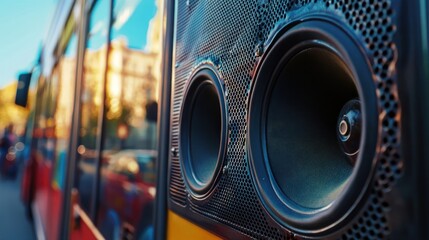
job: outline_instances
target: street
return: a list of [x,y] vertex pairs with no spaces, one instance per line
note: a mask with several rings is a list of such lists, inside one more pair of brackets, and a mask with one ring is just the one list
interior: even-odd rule
[[21,240],[31,240],[36,239],[31,221],[26,217],[24,205],[22,203],[20,197],[20,186],[21,174],[19,174],[16,180],[13,180],[1,178],[0,181],[0,240],[18,239]]

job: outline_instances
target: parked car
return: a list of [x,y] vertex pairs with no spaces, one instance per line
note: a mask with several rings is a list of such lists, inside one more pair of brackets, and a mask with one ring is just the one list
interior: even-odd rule
[[155,166],[157,155],[156,150],[123,150],[109,156],[103,157],[103,165],[101,171],[102,177],[100,198],[104,199],[100,207],[101,225],[100,232],[108,239],[116,239],[122,231],[122,236],[127,235],[135,239],[145,239],[151,235],[153,231],[152,221],[155,193],[156,195],[155,181],[156,177]]

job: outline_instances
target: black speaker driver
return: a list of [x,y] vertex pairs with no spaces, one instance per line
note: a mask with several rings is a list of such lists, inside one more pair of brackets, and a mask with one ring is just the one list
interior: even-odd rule
[[[367,194],[375,164],[378,133],[378,113],[375,88],[370,67],[365,53],[349,32],[337,24],[326,19],[311,19],[283,27],[275,36],[258,64],[250,99],[248,138],[250,142],[248,149],[250,158],[250,169],[260,197],[270,214],[285,227],[297,234],[307,236],[327,236],[345,225],[353,216]],[[342,137],[350,136],[351,131],[353,142],[341,141]],[[353,112],[347,113],[351,100]],[[348,115],[356,117],[355,112],[359,118],[347,119]],[[349,120],[356,120],[352,127]]]
[[191,77],[187,87],[182,105],[182,109],[180,123],[180,157],[185,181],[188,188],[193,197],[197,199],[204,199],[210,194],[220,173],[222,166],[226,148],[227,130],[227,114],[223,88],[219,77],[210,66],[205,66],[197,69]]

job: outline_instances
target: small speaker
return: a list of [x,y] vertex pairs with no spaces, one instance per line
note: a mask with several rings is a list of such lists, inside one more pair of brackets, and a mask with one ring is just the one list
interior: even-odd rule
[[209,195],[219,175],[220,169],[222,167],[225,154],[225,148],[227,136],[227,115],[222,85],[219,78],[211,68],[210,66],[201,66],[191,76],[185,92],[180,121],[180,152],[182,156],[181,166],[184,174],[184,178],[190,192],[195,198],[200,199]]

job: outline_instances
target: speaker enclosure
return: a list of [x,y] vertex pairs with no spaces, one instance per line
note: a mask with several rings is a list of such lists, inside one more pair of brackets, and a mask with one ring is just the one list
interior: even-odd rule
[[[429,200],[427,150],[428,128],[425,124],[428,118],[429,107],[422,99],[427,99],[427,82],[427,50],[424,43],[428,24],[426,17],[428,10],[426,1],[354,0],[245,1],[194,1],[176,0],[174,61],[171,102],[169,176],[168,208],[184,218],[224,238],[237,239],[422,239],[429,237],[427,227],[429,211],[426,205]],[[346,37],[345,43],[341,40],[335,51],[348,53],[350,59],[344,59],[354,65],[355,76],[370,72],[369,87],[358,87],[365,93],[376,97],[372,105],[366,97],[364,120],[376,123],[375,129],[369,130],[366,122],[365,138],[372,142],[362,141],[360,145],[365,149],[357,161],[357,165],[370,164],[364,172],[368,178],[363,181],[355,181],[359,186],[359,197],[341,211],[346,213],[343,218],[327,216],[332,220],[301,222],[291,223],[287,216],[279,213],[285,204],[270,207],[268,203],[278,197],[262,193],[257,181],[270,181],[255,176],[251,131],[251,103],[258,73],[268,52],[287,31],[307,22],[310,28],[324,29],[319,24],[327,24]],[[214,186],[207,197],[195,197],[187,185],[181,159],[180,118],[187,84],[195,70],[206,63],[222,77],[225,102],[227,106],[227,136],[223,167]],[[355,55],[343,49],[350,47],[366,60],[356,63],[351,60]],[[330,37],[340,38],[329,31],[325,29]],[[365,69],[361,74],[359,64]],[[355,177],[364,176],[356,172]]]

